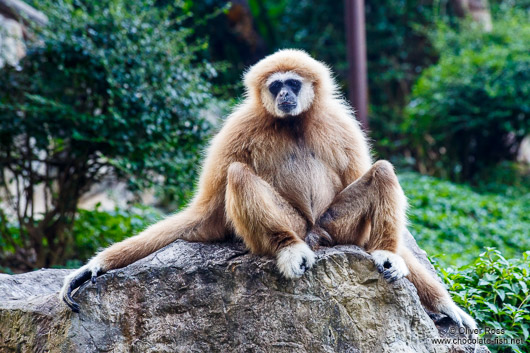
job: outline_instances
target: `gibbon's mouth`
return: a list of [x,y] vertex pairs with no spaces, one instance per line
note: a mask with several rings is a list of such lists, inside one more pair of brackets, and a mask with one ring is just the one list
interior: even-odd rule
[[286,102],[278,104],[278,108],[285,113],[288,113],[293,110],[297,107],[297,104],[293,102]]

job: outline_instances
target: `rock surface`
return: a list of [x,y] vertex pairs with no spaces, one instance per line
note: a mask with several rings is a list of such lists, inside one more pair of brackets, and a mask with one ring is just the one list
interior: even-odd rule
[[[67,270],[43,270],[16,276],[0,275],[0,352],[358,352],[472,352],[474,347],[435,345],[432,340],[447,330],[448,319],[443,327],[437,327],[421,306],[414,287],[405,278],[388,284],[377,271],[368,254],[353,245],[319,249],[315,267],[298,280],[287,280],[280,277],[272,259],[259,257],[251,254],[239,243],[203,244],[178,241],[123,269],[112,271],[98,278],[97,284],[85,283],[74,296],[81,306],[80,314],[73,313],[56,297]],[[428,261],[409,237],[408,243],[423,260]],[[486,348],[480,347],[478,352],[489,352]]]

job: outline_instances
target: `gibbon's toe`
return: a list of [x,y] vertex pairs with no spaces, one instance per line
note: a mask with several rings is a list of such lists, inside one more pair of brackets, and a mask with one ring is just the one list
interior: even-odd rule
[[457,306],[457,310],[459,314],[463,324],[467,327],[473,331],[477,331],[478,329],[478,327],[475,320],[468,314],[461,309],[461,308]]
[[380,273],[382,273],[384,278],[390,282],[393,282],[409,274],[409,271],[402,257],[396,254],[389,251],[383,250],[374,250],[371,254],[377,268]]
[[282,275],[287,278],[299,278],[309,269],[315,264],[315,256],[312,250],[304,243],[297,243],[283,248],[277,253],[277,267]]
[[466,327],[472,331],[473,333],[478,332],[478,328],[476,323],[474,319],[459,307],[450,299],[447,299],[444,303],[440,304],[438,308],[439,312],[446,315],[450,318],[460,327]]
[[305,238],[306,244],[314,251],[318,249],[322,246],[333,246],[333,240],[327,231],[319,227],[315,227],[309,231]]

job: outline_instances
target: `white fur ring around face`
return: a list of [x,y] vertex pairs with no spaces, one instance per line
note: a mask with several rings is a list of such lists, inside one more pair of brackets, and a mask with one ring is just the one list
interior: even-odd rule
[[382,273],[384,278],[391,282],[406,276],[410,273],[402,257],[392,252],[384,250],[376,250],[371,253],[378,271]]
[[312,250],[304,243],[298,243],[283,248],[276,254],[277,262],[277,267],[282,275],[287,278],[299,278],[309,269],[315,264],[315,256]]

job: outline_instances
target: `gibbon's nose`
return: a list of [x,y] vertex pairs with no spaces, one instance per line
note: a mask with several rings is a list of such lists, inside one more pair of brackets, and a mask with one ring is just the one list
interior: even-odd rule
[[296,104],[296,96],[291,92],[287,90],[282,90],[278,95],[278,103],[281,104]]

